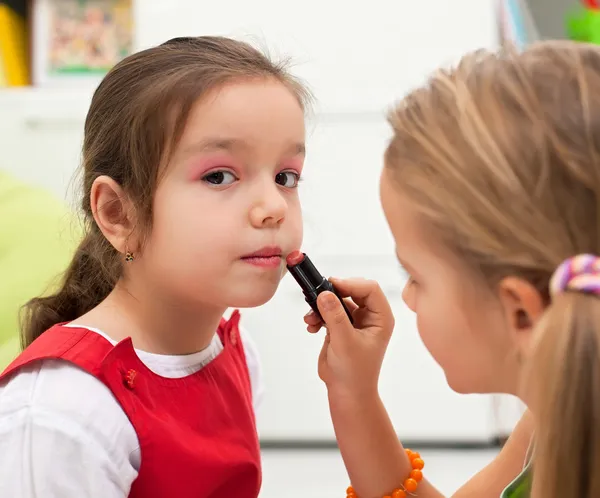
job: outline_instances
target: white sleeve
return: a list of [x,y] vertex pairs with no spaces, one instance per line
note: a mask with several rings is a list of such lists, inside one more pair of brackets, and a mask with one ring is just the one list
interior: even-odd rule
[[109,389],[97,379],[72,365],[58,360],[46,360],[20,372],[0,386],[0,496],[26,498],[126,498],[137,475],[136,460],[139,456],[139,445],[135,431]]
[[259,353],[255,343],[246,329],[240,326],[240,335],[243,345],[251,382],[253,398],[253,404],[256,412],[263,399],[265,390]]

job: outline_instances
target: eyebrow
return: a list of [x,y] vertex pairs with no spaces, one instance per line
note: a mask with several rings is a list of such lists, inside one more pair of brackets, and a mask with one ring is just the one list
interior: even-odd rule
[[[251,146],[245,141],[237,139],[219,138],[209,138],[190,145],[184,148],[182,154],[186,156],[196,153],[222,150],[223,151],[232,152],[251,148]],[[292,145],[288,150],[293,155],[305,155],[306,151],[305,143],[298,142]]]

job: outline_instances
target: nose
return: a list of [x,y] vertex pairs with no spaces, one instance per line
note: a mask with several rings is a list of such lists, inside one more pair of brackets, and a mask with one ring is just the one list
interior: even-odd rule
[[263,184],[258,190],[257,199],[250,211],[250,221],[252,226],[256,228],[276,228],[284,221],[288,206],[286,200],[277,186],[271,178],[270,185]]

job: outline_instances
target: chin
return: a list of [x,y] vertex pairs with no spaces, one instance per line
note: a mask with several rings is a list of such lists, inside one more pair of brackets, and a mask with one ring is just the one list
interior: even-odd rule
[[459,394],[474,394],[478,392],[472,382],[469,382],[469,378],[450,376],[446,373],[445,374],[447,383],[451,389],[455,392]]
[[449,386],[452,390],[458,394],[488,394],[495,391],[489,389],[489,386],[485,386],[481,381],[481,379],[476,376],[457,378],[453,378],[446,375],[446,379]]
[[272,286],[268,288],[265,286],[257,286],[253,289],[248,289],[247,293],[242,291],[245,289],[239,289],[238,292],[232,293],[229,297],[228,301],[231,303],[228,307],[233,308],[252,308],[262,306],[272,299],[277,289],[277,286]]

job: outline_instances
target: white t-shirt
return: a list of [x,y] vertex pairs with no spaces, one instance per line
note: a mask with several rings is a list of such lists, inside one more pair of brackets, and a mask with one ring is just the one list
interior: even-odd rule
[[[0,384],[0,498],[126,498],[140,468],[141,457],[138,439],[134,428],[109,388],[96,378],[72,364],[61,360],[44,360],[22,369],[14,376]],[[159,355],[136,350],[137,355],[149,369],[164,377],[176,378],[188,376],[210,363],[223,349],[219,336],[215,335],[210,346],[201,352],[182,356]],[[241,329],[241,337],[245,351],[252,387],[254,406],[259,402],[263,391],[257,350],[248,334]],[[89,328],[111,342],[117,344],[100,330]]]

